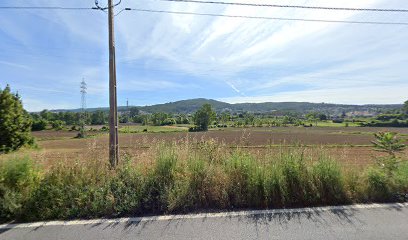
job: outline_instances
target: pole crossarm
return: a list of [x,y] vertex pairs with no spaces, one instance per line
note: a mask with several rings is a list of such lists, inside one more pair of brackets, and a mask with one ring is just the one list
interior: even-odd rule
[[104,7],[102,7],[99,5],[99,1],[97,0],[95,0],[95,6],[97,6],[92,9],[98,9],[104,11],[105,11],[110,8],[113,8],[121,4],[122,0],[120,0],[115,4],[109,4],[111,5],[110,7],[108,3],[108,6]]

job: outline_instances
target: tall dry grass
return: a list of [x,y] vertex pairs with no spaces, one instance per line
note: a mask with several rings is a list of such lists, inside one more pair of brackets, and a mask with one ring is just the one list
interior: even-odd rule
[[278,151],[258,151],[240,147],[232,148],[217,140],[187,139],[174,142],[156,142],[148,147],[142,155],[134,155],[123,152],[120,166],[115,170],[110,170],[106,157],[97,145],[90,145],[88,151],[76,159],[65,159],[46,167],[27,158],[6,160],[0,164],[0,216],[3,221],[13,220],[26,221],[58,219],[86,218],[186,212],[208,210],[225,210],[249,208],[271,208],[332,205],[362,202],[398,201],[403,194],[408,193],[408,164],[401,164],[392,176],[387,175],[379,168],[371,167],[362,172],[346,168],[319,148],[307,149],[298,146],[291,148],[282,148]]

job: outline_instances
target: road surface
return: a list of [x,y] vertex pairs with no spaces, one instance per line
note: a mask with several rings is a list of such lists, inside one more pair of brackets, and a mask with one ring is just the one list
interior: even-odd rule
[[28,224],[9,224],[0,226],[0,240],[6,239],[15,240],[47,240],[62,239],[76,240],[99,239],[164,239],[168,240],[175,239],[288,239],[359,239],[408,239],[408,204],[375,204],[373,205],[359,205],[340,207],[308,208],[302,209],[256,211],[191,215],[179,215],[156,217],[134,218],[103,220],[93,220],[62,222],[47,222]]

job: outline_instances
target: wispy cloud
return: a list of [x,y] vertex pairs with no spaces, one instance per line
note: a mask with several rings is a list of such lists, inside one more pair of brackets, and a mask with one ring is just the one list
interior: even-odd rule
[[30,70],[33,68],[28,67],[30,66],[15,63],[6,61],[0,61],[0,64],[6,65],[11,67],[24,69],[26,70]]
[[[245,97],[240,97],[220,98],[219,100],[231,103],[262,102],[313,102],[317,103],[321,102],[330,103],[353,104],[398,104],[402,102],[401,99],[407,99],[406,89],[408,89],[408,84],[400,84],[393,86],[371,86],[354,88],[328,89],[320,89],[277,93],[272,95]],[[375,100],[371,97],[375,95]]]
[[[157,103],[196,97],[224,99],[232,102],[241,101],[301,101],[355,103],[401,103],[407,95],[403,93],[408,75],[408,32],[406,26],[361,25],[229,18],[125,11],[116,18],[116,33],[118,88],[118,102],[124,102],[128,98],[133,100],[133,105]],[[108,105],[108,79],[107,16],[101,11],[15,11],[0,15],[0,70],[4,78],[12,87],[21,91],[29,109],[49,108],[54,106],[77,107],[79,103],[79,84],[83,77],[88,83],[88,106]],[[125,7],[224,14],[342,20],[383,21],[397,21],[408,22],[408,15],[391,13],[361,13],[354,11],[327,11],[296,9],[288,9],[172,3],[157,1],[123,1],[121,6]],[[293,0],[290,4],[342,7],[408,8],[408,2],[401,0],[349,0],[328,2],[323,0]],[[92,6],[93,2],[75,0],[64,3],[58,0],[37,0],[24,3],[36,6],[45,5]],[[254,3],[281,3],[281,0],[253,0]]]

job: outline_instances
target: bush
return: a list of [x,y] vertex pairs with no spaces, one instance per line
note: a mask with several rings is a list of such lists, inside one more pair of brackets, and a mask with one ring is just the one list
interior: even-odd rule
[[30,198],[33,191],[38,185],[40,178],[39,170],[29,158],[26,157],[21,159],[16,158],[5,161],[0,166],[0,219],[8,220],[9,219],[14,219],[22,215],[23,208],[26,204],[26,200]]
[[205,131],[200,128],[195,126],[196,127],[190,127],[188,130],[188,132],[198,132]]
[[336,118],[338,119],[333,119],[332,122],[335,123],[343,123],[344,121],[344,119]]
[[138,173],[137,169],[130,168],[127,164],[123,164],[114,172],[110,171],[107,164],[101,164],[99,159],[92,159],[82,162],[77,161],[72,164],[68,165],[60,163],[49,170],[32,194],[31,198],[27,201],[22,219],[31,221],[38,220],[61,219],[84,218],[108,216],[118,216],[124,213],[134,212],[139,209],[141,194],[141,184],[143,184]]
[[382,169],[374,168],[370,168],[367,172],[367,193],[368,199],[369,201],[380,202],[384,202],[389,201],[392,197],[392,193],[391,186],[392,184],[389,177],[386,172]]
[[38,119],[40,120],[35,120],[32,125],[32,131],[40,131],[45,130],[48,124],[48,120],[47,122],[45,119]]
[[52,128],[56,130],[62,130],[65,125],[65,122],[60,120],[54,120],[56,121],[52,121],[51,126],[52,124]]
[[398,190],[399,192],[407,194],[408,192],[408,162],[403,162],[403,163],[399,165],[397,170],[395,172],[394,176],[396,184],[397,187],[398,185]]
[[[251,205],[257,205],[253,203],[254,198],[261,197],[255,200],[263,201],[263,197],[262,188],[260,193],[257,187],[259,183],[258,181],[257,183],[258,173],[256,170],[257,165],[253,157],[240,151],[236,151],[225,161],[224,166],[225,170],[224,170],[229,178],[229,184],[226,190],[228,194],[231,207],[248,207]],[[256,196],[251,196],[250,192],[251,192]],[[261,186],[263,180],[261,180]]]
[[315,196],[317,201],[321,204],[340,204],[347,203],[348,201],[345,191],[345,187],[343,177],[340,166],[336,161],[325,158],[321,158],[317,163],[312,166],[312,176],[313,182],[316,192]]
[[168,118],[164,120],[162,124],[162,125],[166,126],[169,125],[173,125],[177,124],[176,120],[173,118]]
[[168,205],[168,197],[172,187],[174,183],[174,177],[175,177],[178,158],[173,148],[165,146],[160,146],[160,148],[156,162],[152,172],[148,175],[144,195],[143,204],[143,208],[147,211],[155,213],[156,212],[166,212]]
[[173,187],[169,192],[168,201],[168,211],[180,211],[185,212],[190,210],[207,208],[216,205],[215,203],[221,199],[211,197],[215,195],[211,193],[214,180],[214,174],[207,163],[203,159],[192,157],[188,160],[186,168],[180,176],[176,177]]

